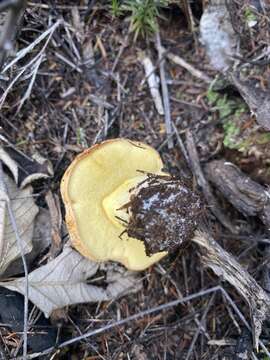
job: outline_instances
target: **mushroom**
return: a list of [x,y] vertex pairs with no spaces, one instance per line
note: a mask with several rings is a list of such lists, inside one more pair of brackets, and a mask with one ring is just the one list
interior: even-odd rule
[[199,196],[192,191],[187,183],[173,178],[167,173],[162,170],[164,166],[160,156],[156,150],[143,143],[120,138],[105,141],[92,147],[76,157],[64,174],[61,184],[61,192],[66,210],[66,222],[73,246],[86,257],[96,261],[114,260],[121,263],[131,270],[143,270],[162,259],[172,249],[192,237],[197,224],[197,214],[201,209],[201,202]]

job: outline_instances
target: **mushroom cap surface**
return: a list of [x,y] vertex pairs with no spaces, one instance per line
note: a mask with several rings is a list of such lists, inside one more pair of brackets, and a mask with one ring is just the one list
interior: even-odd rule
[[162,174],[163,163],[157,151],[148,145],[126,139],[112,139],[98,144],[78,155],[65,172],[61,182],[61,192],[66,210],[66,222],[73,246],[81,253],[92,260],[99,261],[113,260],[121,263],[131,270],[144,270],[165,256],[168,252],[159,252],[147,257],[143,242],[137,239],[129,237],[126,232],[124,222],[117,220],[117,216],[125,218],[124,210],[118,209],[129,201],[129,190],[143,181],[146,177],[145,173]]

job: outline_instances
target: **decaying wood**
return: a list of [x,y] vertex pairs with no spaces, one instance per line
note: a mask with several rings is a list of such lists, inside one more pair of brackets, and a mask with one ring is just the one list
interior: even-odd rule
[[208,234],[201,231],[197,231],[192,241],[198,245],[202,258],[203,265],[213,270],[217,276],[229,282],[240,294],[244,298],[248,304],[250,309],[250,315],[252,320],[253,340],[255,348],[258,350],[259,337],[261,333],[263,321],[270,315],[270,299],[268,295],[255,280],[236,260],[232,255],[227,252]]
[[[245,174],[234,164],[221,160],[216,160],[206,164],[205,171],[208,178],[226,198],[236,209],[246,216],[258,216],[265,225],[268,235],[270,230],[270,195],[269,190],[251,179]],[[265,290],[270,293],[270,261],[265,261],[262,273],[262,285]],[[270,246],[266,244],[264,252],[265,259],[270,258]]]
[[189,132],[187,132],[186,139],[187,150],[190,162],[191,169],[193,174],[196,178],[199,185],[202,189],[204,195],[211,211],[221,223],[225,227],[233,233],[237,232],[234,226],[220,208],[213,194],[210,186],[203,173],[200,163],[195,143],[192,134]]
[[[204,231],[197,231],[192,241],[199,245],[199,250],[201,254],[203,265],[213,270],[217,275],[230,283],[240,294],[245,299],[249,306],[252,323],[253,339],[254,345],[258,350],[259,337],[261,333],[263,321],[270,316],[270,298],[267,293],[255,280],[236,260],[233,256],[222,248],[209,234]],[[208,177],[219,189],[232,204],[241,212],[249,216],[259,215],[262,220],[269,228],[270,224],[270,200],[269,195],[265,188],[250,179],[235,166],[222,160],[218,161],[214,161],[206,165],[205,170]],[[187,136],[187,148],[192,170],[197,179],[198,183],[201,187],[212,212],[213,212],[221,223],[233,232],[235,230],[228,219],[219,208],[210,186],[203,173],[192,134],[188,131]]]
[[216,160],[209,163],[205,166],[205,170],[207,177],[238,211],[247,216],[259,216],[260,218],[266,226],[269,231],[270,229],[270,192],[264,187],[251,179],[236,166],[233,164],[224,160]]
[[250,109],[256,116],[258,124],[267,130],[270,130],[270,110],[269,91],[265,91],[265,92],[260,89],[255,87],[253,81],[249,80],[244,81],[240,79],[239,75],[234,73],[230,73],[228,77],[231,82],[238,90],[246,102]]

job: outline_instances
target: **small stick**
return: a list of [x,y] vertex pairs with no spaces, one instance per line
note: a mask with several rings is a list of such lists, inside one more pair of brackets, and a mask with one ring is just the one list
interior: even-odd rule
[[[27,69],[31,68],[32,65],[34,65],[34,69],[32,71],[32,79],[30,83],[26,92],[26,96],[29,97],[31,90],[33,86],[33,83],[37,74],[38,68],[42,60],[44,53],[49,42],[54,32],[57,27],[61,22],[59,19],[57,22],[37,39],[27,47],[18,52],[15,59],[14,59],[8,64],[5,67],[2,71],[2,73],[6,72],[10,68],[22,58],[38,44],[42,40],[48,35],[48,37],[44,45],[38,54],[28,63],[21,68],[16,76],[10,82],[0,98],[0,109],[2,107],[9,92],[19,78],[25,73]],[[24,96],[22,100],[24,102],[27,98]],[[19,107],[19,108],[23,105],[22,101]],[[33,77],[33,75],[36,70],[36,73]]]
[[159,32],[157,30],[156,37],[156,45],[158,53],[158,57],[160,65],[160,75],[162,92],[163,98],[163,102],[165,114],[165,123],[168,141],[168,148],[171,149],[173,148],[173,139],[171,135],[173,134],[170,106],[169,94],[167,84],[164,62],[164,49],[161,44],[161,41]]
[[[178,305],[195,299],[201,297],[218,292],[221,292],[239,317],[245,326],[251,331],[251,329],[247,321],[230,296],[222,286],[216,286],[193,294],[189,295],[183,298],[177,299],[167,303],[140,312],[125,318],[108,324],[100,328],[91,330],[82,335],[76,337],[61,343],[56,347],[54,346],[46,349],[40,352],[28,355],[27,359],[32,359],[40,357],[67,346],[74,344],[79,341],[84,340],[97,335],[105,332],[112,329],[126,324],[130,322],[152,314],[156,312],[162,311]],[[259,344],[267,356],[268,355],[270,358],[270,354],[263,342],[259,339]],[[15,359],[18,360],[23,360],[21,356]]]
[[[57,347],[57,349],[61,349],[69,345],[71,345],[79,341],[84,340],[97,335],[103,333],[116,327],[119,327],[133,321],[137,320],[141,318],[152,314],[156,312],[163,311],[172,307],[179,305],[197,298],[212,294],[218,291],[222,291],[223,290],[220,286],[216,286],[187,296],[183,298],[174,300],[169,302],[140,312],[125,318],[108,324],[100,328],[91,330],[84,334],[71,339],[61,343]],[[56,350],[56,347],[51,347],[41,352],[32,354],[28,356],[28,359],[32,359],[40,357],[41,355],[45,355],[50,353]],[[21,358],[17,358],[17,360],[22,360]]]
[[200,333],[202,330],[204,325],[203,325],[205,321],[209,311],[213,303],[216,293],[214,293],[210,299],[204,312],[198,327],[195,334],[194,335],[190,346],[188,352],[186,356],[186,360],[190,360],[189,359],[193,351],[193,349]]
[[23,264],[24,272],[25,276],[24,305],[24,317],[23,340],[23,359],[26,360],[27,358],[27,342],[28,320],[28,303],[29,293],[28,274],[28,270],[22,242],[22,240],[19,234],[17,226],[15,217],[11,205],[7,187],[5,183],[4,177],[3,166],[2,161],[0,161],[0,196],[1,194],[0,202],[2,199],[6,203],[12,227],[16,237],[18,248],[19,248]]
[[186,149],[179,133],[174,123],[171,125],[173,125],[173,129],[175,133],[176,137],[178,143],[182,153],[185,159],[186,163],[186,164],[190,166],[190,162]]
[[219,207],[217,202],[213,194],[209,184],[206,179],[201,168],[201,167],[196,147],[192,134],[188,130],[186,137],[187,149],[190,161],[191,169],[203,191],[203,193],[207,201],[212,212],[217,218],[221,223],[222,225],[228,229],[233,233],[237,233],[236,229],[227,217]]
[[182,67],[192,74],[194,76],[198,78],[208,84],[212,83],[213,79],[208,76],[201,71],[197,69],[193,66],[177,55],[174,54],[170,52],[167,52],[163,47],[163,52],[164,52],[166,57],[173,62],[178,65]]
[[150,58],[144,54],[141,54],[141,63],[143,64],[145,72],[145,76],[146,76],[149,88],[157,111],[160,115],[164,115],[164,110],[162,100],[159,89],[159,85],[155,74],[155,69],[153,64]]
[[[6,65],[2,72],[3,73],[4,73],[21,59],[24,57],[34,49],[36,45],[37,45],[44,39],[48,36],[50,40],[52,36],[57,27],[61,24],[62,24],[62,20],[61,19],[56,21],[53,25],[44,32],[37,38],[31,43],[26,47],[22,49],[17,53],[15,58],[9,63]],[[44,47],[43,45],[42,51],[44,51]],[[47,40],[45,44],[47,47]],[[38,55],[34,57],[36,59]]]
[[[268,237],[270,233],[270,194],[268,189],[260,184],[254,181],[247,175],[240,170],[236,165],[224,160],[214,160],[206,165],[205,168],[206,175],[211,183],[212,183],[237,210],[246,216],[258,216],[265,225]],[[263,266],[262,279],[264,289],[270,292],[270,266],[269,261],[262,261]],[[270,248],[269,244],[265,246],[264,252],[265,260],[270,254]]]

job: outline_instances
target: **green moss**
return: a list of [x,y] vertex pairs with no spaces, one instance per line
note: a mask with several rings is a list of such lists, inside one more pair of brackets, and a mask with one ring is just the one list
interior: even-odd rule
[[218,92],[214,91],[210,88],[207,93],[207,97],[208,101],[212,106],[212,110],[214,111],[218,111],[219,112],[219,116],[222,120],[223,119],[233,114],[237,116],[241,116],[241,113],[245,112],[246,108],[245,104],[240,100],[238,99],[230,99],[227,94],[221,94]]
[[236,137],[240,134],[240,128],[236,126],[234,122],[230,120],[227,120],[223,125],[224,132],[224,136],[223,143],[225,147],[232,149],[236,149],[238,148],[240,144],[236,141]]
[[207,98],[208,102],[211,106],[211,111],[217,111],[223,127],[224,131],[224,138],[223,143],[225,147],[232,149],[239,149],[243,146],[243,141],[239,137],[241,130],[237,124],[238,120],[243,113],[248,109],[241,99],[235,98],[231,98],[226,94],[222,94],[210,88],[207,93]]
[[264,145],[270,142],[270,132],[266,132],[268,133],[263,133],[258,135],[256,138],[256,143],[260,145]]

